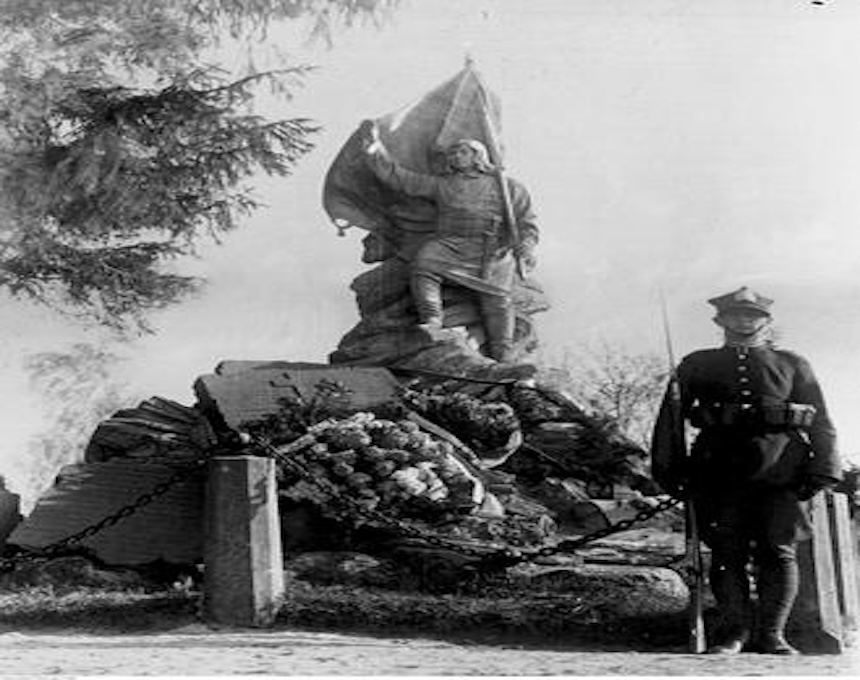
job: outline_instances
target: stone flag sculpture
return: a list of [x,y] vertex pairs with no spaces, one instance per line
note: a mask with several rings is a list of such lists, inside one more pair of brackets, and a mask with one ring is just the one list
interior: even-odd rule
[[[323,189],[323,206],[341,235],[355,227],[365,230],[363,262],[381,264],[356,278],[352,284],[362,320],[346,335],[330,358],[331,362],[431,369],[444,365],[448,371],[468,372],[485,368],[494,362],[477,351],[483,340],[479,313],[472,295],[455,287],[445,290],[445,326],[454,330],[444,339],[430,340],[415,330],[416,319],[409,292],[409,270],[411,258],[436,228],[436,206],[431,200],[409,196],[389,188],[378,179],[366,162],[362,139],[365,133],[360,126],[347,141],[328,170]],[[498,97],[488,90],[470,62],[459,73],[406,107],[375,119],[381,140],[394,160],[405,168],[424,174],[440,174],[444,168],[446,150],[456,139],[478,139],[487,146],[493,163],[500,166],[503,155],[500,140],[500,105]],[[527,278],[517,280],[511,295],[517,314],[516,346],[519,357],[525,357],[536,343],[530,315],[548,308],[541,289],[535,282]]]

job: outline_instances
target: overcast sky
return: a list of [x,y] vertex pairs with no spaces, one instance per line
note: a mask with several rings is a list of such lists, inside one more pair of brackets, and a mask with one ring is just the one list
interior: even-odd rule
[[[333,49],[298,48],[287,32],[270,36],[280,48],[320,67],[291,102],[267,105],[267,114],[312,116],[324,127],[316,148],[289,179],[259,181],[259,195],[267,205],[219,247],[204,247],[188,268],[211,281],[203,296],[157,317],[158,334],[133,345],[125,375],[145,397],[156,394],[192,404],[191,382],[224,358],[323,361],[358,318],[349,283],[360,271],[360,232],[339,239],[319,204],[322,179],[333,157],[361,120],[396,110],[457,73],[470,52],[488,85],[501,97],[508,170],[530,188],[542,231],[537,273],[554,305],[539,321],[539,335],[549,354],[602,339],[638,351],[663,351],[658,289],[665,288],[678,356],[720,340],[706,299],[747,284],[776,299],[774,310],[783,345],[808,356],[821,379],[840,432],[844,454],[860,454],[860,238],[857,234],[860,210],[860,7],[850,0],[827,0],[821,5],[795,0],[405,0],[392,21],[381,29],[361,28],[337,37]],[[3,301],[1,332],[3,462],[20,456],[19,440],[37,424],[38,399],[25,393],[18,366],[23,351],[59,349],[71,339],[96,338],[59,324],[45,314]]]

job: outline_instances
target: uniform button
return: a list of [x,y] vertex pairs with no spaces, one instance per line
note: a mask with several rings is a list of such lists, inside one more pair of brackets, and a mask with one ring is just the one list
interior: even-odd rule
[[737,370],[741,372],[744,372],[748,370],[748,366],[744,365],[741,365],[737,367]]
[[740,377],[739,380],[739,382],[743,384],[748,383],[749,383],[749,378],[747,377]]
[[742,390],[741,393],[741,395],[746,397],[752,395],[752,392],[749,390]]

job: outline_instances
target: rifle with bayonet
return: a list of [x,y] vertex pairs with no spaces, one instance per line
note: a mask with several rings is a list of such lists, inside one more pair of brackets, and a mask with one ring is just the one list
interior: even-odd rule
[[[688,607],[688,648],[691,653],[702,653],[706,651],[706,638],[703,612],[704,604],[704,572],[696,510],[687,487],[684,491],[685,541],[685,561],[688,566],[691,579],[690,588],[690,599]],[[670,370],[669,377],[668,395],[671,423],[671,444],[673,457],[686,463],[689,456],[682,398],[665,302],[663,301],[662,309],[665,339]]]

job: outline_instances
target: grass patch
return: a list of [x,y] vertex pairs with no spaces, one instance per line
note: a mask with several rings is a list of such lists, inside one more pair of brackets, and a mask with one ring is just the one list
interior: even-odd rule
[[[410,635],[489,644],[516,643],[542,647],[575,644],[603,648],[633,645],[641,649],[666,648],[684,640],[684,622],[676,616],[645,620],[619,620],[612,617],[611,608],[597,596],[547,594],[509,591],[505,589],[478,594],[433,594],[336,585],[322,586],[291,580],[274,627],[386,635]],[[29,586],[0,592],[0,627],[28,630],[72,629],[97,634],[117,634],[137,632],[162,632],[200,622],[201,592],[174,589],[157,592],[134,589],[81,587]]]
[[146,592],[138,590],[107,590],[99,588],[80,587],[72,589],[49,586],[35,586],[0,592],[0,626],[22,629],[72,628],[94,632],[139,632],[163,630],[188,624],[196,621],[199,595],[181,591],[159,592]]
[[278,618],[280,624],[311,629],[398,634],[410,633],[428,636],[489,642],[496,641],[553,644],[574,641],[593,644],[612,639],[614,643],[658,645],[672,645],[683,639],[683,620],[676,617],[662,617],[658,619],[620,620],[612,618],[608,602],[576,595],[512,593],[478,595],[407,593],[339,586],[313,586],[296,582],[288,590]]

